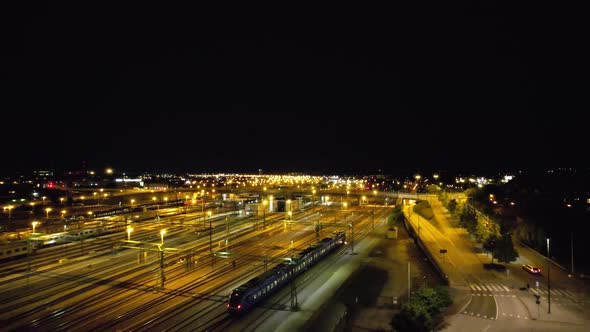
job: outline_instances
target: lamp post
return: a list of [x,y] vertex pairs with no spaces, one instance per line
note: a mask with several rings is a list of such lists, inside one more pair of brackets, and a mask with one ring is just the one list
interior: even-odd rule
[[551,268],[550,249],[550,240],[551,239],[547,238],[547,253],[548,273],[547,275],[548,279],[548,314],[552,313],[551,312],[550,310],[551,308],[551,293],[550,274]]
[[34,202],[30,202],[31,208],[31,213],[34,217],[34,208],[35,204]]
[[161,244],[163,247],[164,241],[164,236],[166,233],[166,229],[162,229],[160,232],[161,238]]
[[210,211],[208,211],[207,214],[209,218],[209,236],[210,252],[212,252],[212,217],[211,219],[212,212]]
[[35,231],[36,226],[40,223],[37,221],[33,221],[32,224],[32,232],[34,235]]
[[11,211],[14,207],[13,205],[9,205],[6,207],[8,210],[8,219],[11,220]]
[[158,216],[159,212],[159,203],[157,201],[157,197],[153,196],[152,199],[156,204],[157,206],[156,216]]
[[49,208],[46,208],[45,210],[46,214],[46,218],[48,221],[49,213],[49,212],[53,209]]
[[312,191],[312,210],[313,212],[314,202],[314,198],[316,191],[314,188]]
[[[128,226],[127,229],[127,240],[130,241],[130,237],[131,233],[133,230],[134,229],[130,226]],[[162,242],[163,244],[163,240],[162,238]]]
[[265,229],[266,225],[266,221],[265,216],[266,206],[268,203],[268,201],[264,200],[263,201],[263,229]]
[[351,254],[354,254],[354,229],[352,221],[350,224],[347,225],[351,228]]
[[131,199],[130,201],[132,209],[134,207],[135,199]]
[[204,205],[205,207],[204,195],[205,191],[203,190],[202,189],[201,194],[202,207],[203,221],[203,227],[207,227],[205,225],[205,218]]

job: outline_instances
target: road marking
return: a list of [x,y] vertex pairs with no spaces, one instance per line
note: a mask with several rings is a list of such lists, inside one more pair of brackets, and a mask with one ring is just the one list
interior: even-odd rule
[[482,331],[483,332],[487,331],[490,327],[491,325],[488,324]]
[[506,286],[502,285],[503,288],[508,292],[510,292],[510,289]]

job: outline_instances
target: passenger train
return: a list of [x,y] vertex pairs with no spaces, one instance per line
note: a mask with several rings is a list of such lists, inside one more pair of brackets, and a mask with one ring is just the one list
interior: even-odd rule
[[126,228],[125,223],[110,223],[105,225],[96,227],[76,229],[66,232],[47,234],[43,234],[29,239],[30,243],[27,243],[27,240],[21,240],[0,245],[0,260],[8,259],[13,257],[26,256],[31,251],[33,252],[38,249],[55,245],[76,241],[82,239],[104,235],[117,232],[124,232]]
[[306,270],[329,253],[345,244],[345,232],[335,232],[333,237],[324,238],[318,243],[303,250],[289,262],[285,262],[281,263],[270,270],[240,286],[232,291],[227,305],[228,311],[232,314],[239,314],[247,311],[255,305],[269,296],[274,292]]

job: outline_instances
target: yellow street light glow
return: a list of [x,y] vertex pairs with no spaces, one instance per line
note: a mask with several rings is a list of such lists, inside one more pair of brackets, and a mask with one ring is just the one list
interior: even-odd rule
[[133,230],[134,229],[130,226],[128,226],[127,229],[128,238],[127,238],[129,242],[130,239],[130,235]]
[[38,224],[39,226],[39,222],[37,221],[33,221],[32,224],[32,229],[33,229],[32,233],[35,233],[35,229]]

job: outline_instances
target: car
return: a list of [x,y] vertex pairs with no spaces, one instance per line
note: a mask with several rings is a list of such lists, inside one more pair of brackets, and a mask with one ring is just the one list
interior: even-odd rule
[[527,264],[523,265],[522,264],[522,268],[530,273],[535,274],[540,274],[541,272],[541,268],[535,267],[531,265]]

